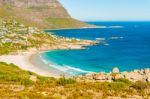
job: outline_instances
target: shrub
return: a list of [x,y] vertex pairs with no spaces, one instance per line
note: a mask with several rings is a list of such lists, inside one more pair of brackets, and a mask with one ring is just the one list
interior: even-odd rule
[[140,81],[138,81],[134,83],[131,87],[132,87],[138,90],[143,90],[147,88],[149,88],[149,84],[146,82]]
[[36,83],[41,84],[52,84],[56,85],[56,79],[52,77],[48,77],[38,76],[38,82]]
[[62,85],[63,86],[67,84],[72,84],[76,82],[76,81],[70,78],[69,79],[63,78],[59,78],[61,79],[58,79],[56,83],[59,85]]
[[127,84],[132,84],[130,83],[132,82],[127,79],[124,78],[120,78],[115,81],[116,82],[121,82]]
[[109,88],[113,90],[120,90],[125,88],[126,86],[126,84],[122,82],[113,82],[109,84],[108,83]]
[[28,79],[24,79],[20,81],[22,85],[28,86],[33,84],[33,81],[32,81]]

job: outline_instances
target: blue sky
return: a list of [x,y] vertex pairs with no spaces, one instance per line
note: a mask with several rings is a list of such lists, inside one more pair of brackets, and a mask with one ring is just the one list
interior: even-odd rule
[[143,21],[149,20],[150,22],[150,0],[59,0],[68,11],[71,15],[73,17],[77,19],[84,20],[91,20],[108,21]]

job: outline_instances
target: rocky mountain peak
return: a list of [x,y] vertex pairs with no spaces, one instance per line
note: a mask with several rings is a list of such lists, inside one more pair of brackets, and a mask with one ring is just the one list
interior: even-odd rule
[[60,3],[56,0],[1,0],[3,4],[8,4],[12,6],[13,7],[22,7],[20,8],[24,7],[22,8],[36,7],[42,6],[53,7],[62,7]]
[[0,0],[0,14],[3,18],[5,12],[5,17],[9,17],[7,16],[10,15],[14,17],[23,23],[30,26],[34,26],[40,28],[63,28],[76,27],[74,28],[81,27],[87,27],[87,25],[79,21],[72,18],[67,11],[61,4],[58,0]]

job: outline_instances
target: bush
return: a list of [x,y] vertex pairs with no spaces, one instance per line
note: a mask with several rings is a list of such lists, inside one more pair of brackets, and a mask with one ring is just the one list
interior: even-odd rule
[[50,77],[48,77],[38,76],[38,82],[36,83],[41,84],[48,84],[51,85],[49,84],[56,85],[56,78]]
[[30,80],[29,81],[30,74],[33,74],[31,72],[25,71],[20,69],[20,68],[13,64],[7,64],[3,62],[0,62],[0,83],[11,83],[15,84],[30,85],[34,83]]
[[140,81],[138,81],[134,83],[131,87],[132,87],[138,90],[143,90],[147,88],[149,88],[149,84],[146,82]]
[[125,88],[126,86],[126,84],[122,82],[113,82],[108,85],[110,89],[115,90],[120,90]]
[[20,81],[22,85],[28,86],[33,84],[33,81],[32,81],[28,79],[24,79]]
[[131,80],[130,82],[129,80],[124,78],[119,78],[121,79],[118,79],[114,82],[121,82],[127,84],[131,84]]
[[58,79],[56,83],[59,85],[62,85],[63,86],[67,84],[72,84],[76,82],[76,81],[70,78],[69,79],[63,78],[59,78],[61,79]]

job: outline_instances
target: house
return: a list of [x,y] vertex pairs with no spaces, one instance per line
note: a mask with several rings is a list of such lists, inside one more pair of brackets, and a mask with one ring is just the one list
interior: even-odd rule
[[0,32],[0,37],[1,39],[4,35],[4,34]]
[[28,27],[28,32],[29,34],[38,33],[39,31],[37,28],[33,27]]
[[7,38],[5,38],[0,41],[3,43],[8,43],[12,42],[12,40]]
[[24,44],[26,42],[24,40],[17,38],[15,39],[11,42],[16,43]]

